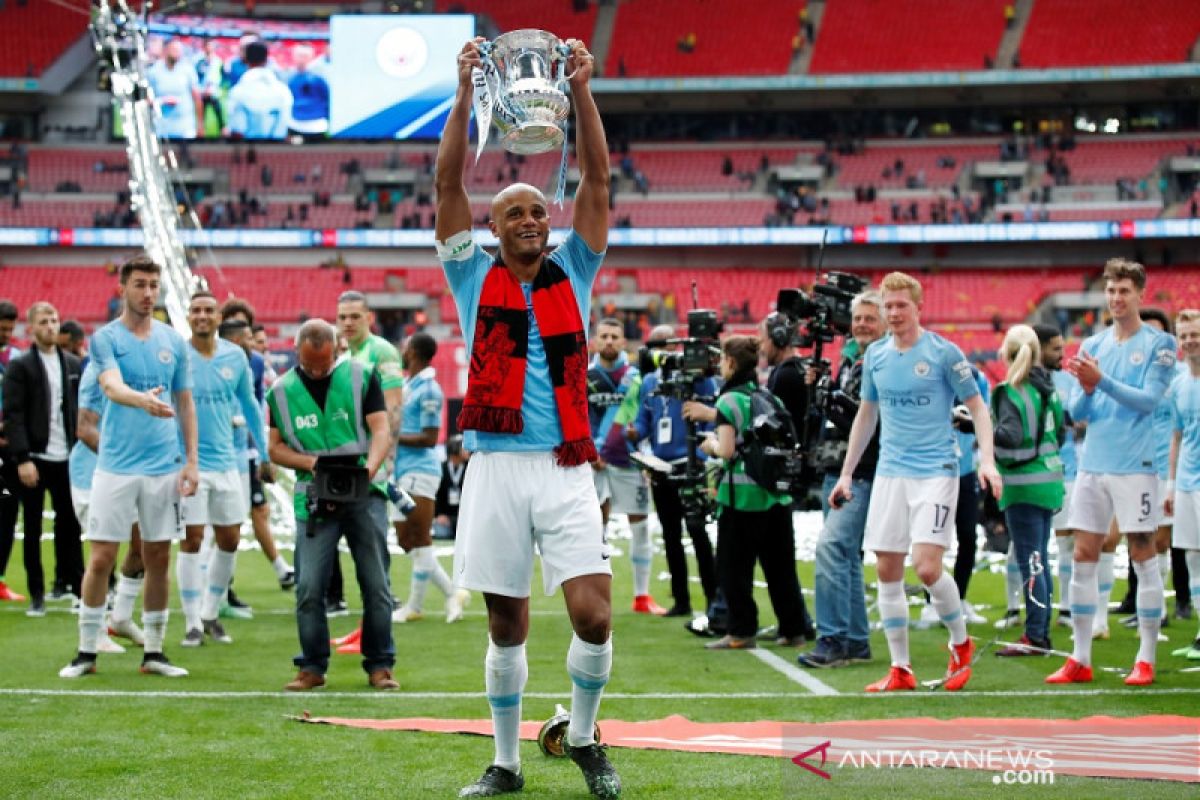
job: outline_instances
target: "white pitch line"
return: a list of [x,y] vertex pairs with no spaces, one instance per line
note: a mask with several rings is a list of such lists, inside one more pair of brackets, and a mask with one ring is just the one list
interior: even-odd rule
[[791,680],[802,685],[815,695],[824,696],[838,696],[840,692],[799,667],[788,662],[774,653],[762,648],[754,648],[747,651],[753,656]]
[[[412,700],[483,700],[487,696],[482,692],[345,692],[318,690],[301,694],[282,691],[192,691],[0,688],[0,696],[31,697],[62,697],[199,699],[269,698],[280,699],[315,699],[319,698],[373,700],[384,702]],[[1200,688],[1115,688],[1109,689],[1065,690],[929,692],[911,693],[907,692],[836,694],[821,694],[814,697],[825,697],[877,699],[892,698],[897,699],[921,697],[922,701],[935,698],[950,698],[963,703],[971,698],[1044,696],[1049,697],[1108,696],[1200,695]],[[794,692],[667,693],[637,693],[605,692],[605,700],[672,700],[781,699],[794,699],[801,695]],[[570,697],[570,692],[526,692],[523,697],[529,699],[562,700]],[[815,698],[804,696],[807,701]]]

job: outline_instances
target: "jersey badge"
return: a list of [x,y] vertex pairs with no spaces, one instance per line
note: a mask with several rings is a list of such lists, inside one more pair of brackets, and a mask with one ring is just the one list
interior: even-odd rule
[[929,363],[923,360],[918,360],[914,366],[913,371],[917,377],[923,378],[929,375],[931,367]]

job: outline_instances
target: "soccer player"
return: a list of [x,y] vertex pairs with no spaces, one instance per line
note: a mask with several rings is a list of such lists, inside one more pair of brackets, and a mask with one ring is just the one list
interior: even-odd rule
[[[1200,310],[1184,309],[1176,316],[1176,331],[1187,365],[1187,372],[1176,377],[1170,388],[1169,397],[1173,428],[1172,441],[1169,459],[1170,478],[1165,487],[1167,491],[1164,510],[1169,514],[1174,513],[1173,546],[1184,551],[1190,579],[1190,594],[1193,608],[1200,608]],[[1200,631],[1192,645],[1174,651],[1172,655],[1185,657],[1191,660],[1200,660]]]
[[455,554],[455,579],[461,587],[484,592],[489,618],[489,645],[485,661],[485,684],[493,719],[495,759],[482,776],[459,793],[466,797],[491,796],[523,789],[518,746],[522,695],[528,672],[525,647],[529,626],[529,596],[535,544],[541,552],[544,588],[549,595],[561,584],[574,634],[566,658],[572,682],[572,702],[565,749],[582,771],[593,796],[612,799],[620,795],[620,779],[593,736],[600,699],[611,672],[611,568],[589,464],[597,455],[587,420],[586,338],[592,286],[608,243],[609,159],[602,121],[589,86],[595,60],[579,40],[567,40],[580,181],[575,198],[572,227],[559,247],[545,254],[550,228],[549,206],[538,188],[514,183],[497,194],[490,207],[490,230],[500,241],[498,258],[485,253],[471,238],[472,214],[463,176],[467,158],[473,70],[481,66],[478,39],[465,44],[458,57],[458,88],[445,125],[437,159],[436,249],[454,297],[471,354],[467,394],[458,423],[466,432],[465,446],[473,452],[464,488]]
[[186,676],[188,671],[170,663],[162,651],[168,618],[169,565],[171,542],[181,537],[179,498],[192,495],[199,484],[196,417],[191,391],[187,345],[176,331],[152,317],[160,290],[161,266],[142,254],[124,263],[119,271],[125,311],[93,336],[91,354],[99,372],[98,380],[110,403],[102,419],[99,458],[93,484],[94,501],[90,510],[86,535],[92,546],[84,578],[82,603],[79,615],[79,652],[59,674],[68,679],[96,672],[96,645],[103,623],[108,580],[120,543],[130,540],[133,523],[139,523],[146,574],[143,609],[144,653],[141,672],[172,677]]
[[868,693],[916,689],[916,680],[909,660],[907,604],[903,584],[905,558],[911,546],[913,567],[950,635],[950,657],[943,685],[949,691],[961,690],[969,680],[975,647],[967,633],[961,600],[954,580],[942,570],[942,559],[954,539],[959,467],[951,416],[956,397],[967,406],[975,426],[979,457],[977,473],[981,487],[998,497],[1002,484],[994,462],[990,414],[980,395],[971,367],[957,346],[919,325],[923,294],[919,281],[896,271],[885,277],[880,287],[890,336],[869,345],[864,361],[861,403],[853,424],[840,477],[829,495],[829,504],[835,508],[853,497],[852,475],[875,430],[877,419],[880,423],[880,454],[867,515],[864,549],[875,551],[878,560],[879,610],[891,657],[889,675],[867,687]]
[[325,78],[309,68],[314,58],[314,49],[310,43],[299,43],[292,47],[292,59],[296,72],[288,81],[287,86],[294,100],[289,121],[289,127],[292,132],[304,135],[320,135],[328,132],[330,108],[330,90]]
[[597,323],[594,337],[595,355],[588,369],[589,419],[599,457],[592,464],[597,495],[601,505],[603,523],[607,525],[610,513],[626,514],[632,534],[630,553],[634,585],[633,612],[645,614],[664,615],[667,611],[655,602],[649,591],[653,549],[648,528],[649,486],[644,473],[633,464],[629,456],[630,446],[625,435],[626,426],[635,419],[640,401],[641,377],[636,366],[631,364],[625,351],[626,341],[620,321],[614,318],[604,318]]
[[[205,290],[192,295],[188,310],[188,322],[191,329],[190,355],[199,439],[200,483],[195,494],[183,501],[185,533],[176,561],[177,577],[185,619],[184,647],[202,646],[205,636],[223,644],[233,642],[218,619],[219,608],[234,573],[241,526],[249,511],[238,464],[242,454],[235,447],[233,415],[240,414],[261,452],[267,451],[263,416],[254,396],[250,368],[243,349],[216,335],[220,321],[217,299]],[[205,574],[201,551],[206,524],[213,527],[215,543]]]
[[288,88],[267,65],[268,51],[266,44],[261,41],[250,41],[244,48],[245,63],[249,67],[228,93],[229,135],[247,139],[281,139],[285,137],[292,110],[292,95]]
[[178,139],[193,139],[204,134],[204,110],[198,76],[193,65],[183,59],[183,42],[178,39],[171,39],[164,47],[163,58],[152,65],[147,73],[147,79],[154,93],[156,106],[160,115],[156,123],[156,133],[163,138]]
[[[99,427],[107,402],[98,382],[98,373],[95,362],[91,361],[84,370],[80,381],[78,403],[77,437],[68,459],[71,498],[74,512],[82,530],[87,530],[92,486],[98,456],[100,432]],[[134,603],[142,588],[144,571],[141,555],[141,540],[135,524],[120,572],[111,606],[106,630],[102,630],[97,642],[98,653],[122,653],[124,648],[111,640],[110,636],[121,636],[141,647],[144,643],[143,632],[132,619]]]
[[0,484],[8,490],[0,492],[0,601],[21,602],[26,597],[14,591],[5,583],[4,576],[14,542],[15,526],[20,505],[19,492],[20,484],[15,462],[9,449],[2,416],[3,381],[8,365],[22,352],[10,342],[19,314],[17,306],[8,300],[0,300]]
[[409,596],[404,604],[393,613],[393,622],[405,623],[422,618],[424,597],[431,580],[446,597],[446,622],[452,623],[462,619],[464,605],[471,599],[468,591],[455,588],[434,554],[431,531],[435,500],[441,478],[441,466],[434,452],[440,430],[444,398],[431,362],[437,351],[437,343],[428,333],[418,332],[409,338],[403,356],[405,366],[409,376],[403,390],[404,397],[401,426],[395,458],[394,473],[398,485],[412,497],[417,506],[405,519],[394,523],[400,547],[411,556],[413,561]]
[[1124,682],[1131,686],[1153,684],[1156,645],[1162,610],[1163,584],[1152,539],[1160,516],[1152,414],[1174,374],[1176,359],[1175,338],[1144,323],[1138,314],[1147,279],[1143,265],[1117,257],[1108,261],[1103,272],[1107,305],[1113,320],[1112,326],[1086,340],[1066,368],[1078,379],[1082,390],[1071,405],[1072,418],[1088,422],[1088,444],[1080,462],[1072,496],[1069,525],[1075,532],[1074,568],[1070,592],[1075,648],[1063,666],[1044,680],[1052,684],[1092,681],[1091,652],[1093,619],[1099,610],[1097,568],[1102,543],[1114,515],[1118,530],[1127,537],[1131,564],[1139,579],[1137,607],[1140,644],[1133,669]]

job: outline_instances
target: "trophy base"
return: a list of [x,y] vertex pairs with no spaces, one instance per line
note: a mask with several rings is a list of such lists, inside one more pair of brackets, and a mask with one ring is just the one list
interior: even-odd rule
[[503,135],[502,144],[507,151],[522,155],[533,155],[557,150],[562,147],[564,136],[563,130],[553,123],[547,122],[528,121],[519,124]]

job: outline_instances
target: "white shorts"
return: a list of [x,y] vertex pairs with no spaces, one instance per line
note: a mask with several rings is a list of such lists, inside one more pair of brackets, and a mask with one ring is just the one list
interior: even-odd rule
[[[1174,498],[1174,523],[1171,543],[1173,547],[1183,549],[1200,550],[1200,491],[1190,492],[1176,491]],[[1192,576],[1193,584],[1200,576]]]
[[1064,495],[1061,509],[1052,517],[1051,528],[1057,533],[1070,530],[1068,526],[1069,515],[1069,511],[1071,507],[1071,498],[1074,481],[1066,481],[1064,484]]
[[464,478],[454,555],[454,581],[461,588],[518,598],[529,597],[532,580],[534,548],[541,554],[544,592],[550,596],[561,583],[576,577],[593,574],[611,575],[610,549],[605,539],[589,464],[565,468],[557,466],[552,452],[477,452],[471,457]]
[[86,540],[117,542],[130,542],[132,525],[139,524],[142,540],[148,542],[172,541],[183,538],[182,514],[177,486],[178,472],[158,476],[118,475],[97,469],[93,477],[92,497],[96,499],[89,508]]
[[1158,490],[1156,507],[1158,511],[1158,527],[1171,526],[1174,524],[1174,517],[1166,513],[1164,500],[1167,496],[1167,479],[1159,477],[1157,481],[1157,488]]
[[181,499],[185,526],[219,525],[224,526],[239,525],[246,520],[250,510],[249,501],[248,482],[236,468],[223,472],[201,471],[199,485],[194,495]]
[[1074,530],[1107,535],[1112,519],[1116,517],[1119,531],[1123,534],[1155,531],[1162,511],[1156,510],[1159,494],[1158,477],[1153,474],[1109,474],[1080,471],[1076,477],[1070,503],[1071,510],[1068,527]]
[[84,489],[71,485],[70,490],[74,512],[78,521],[82,531],[86,531],[88,527],[88,516],[91,494],[91,489]]
[[398,486],[414,497],[422,497],[430,499],[435,499],[441,480],[441,476],[427,473],[412,472],[403,474],[398,480]]
[[949,549],[956,538],[955,518],[958,498],[959,478],[948,476],[928,478],[885,477],[876,477],[872,487],[865,528],[863,549],[880,552],[907,553],[911,544],[933,544]]
[[593,470],[593,480],[597,497],[601,505],[611,499],[610,513],[644,515],[649,514],[649,485],[644,473],[639,468],[617,467],[609,465],[603,470]]

